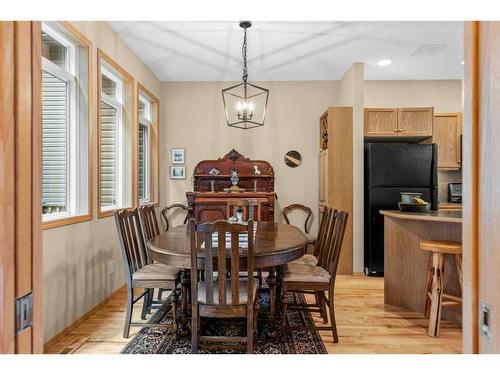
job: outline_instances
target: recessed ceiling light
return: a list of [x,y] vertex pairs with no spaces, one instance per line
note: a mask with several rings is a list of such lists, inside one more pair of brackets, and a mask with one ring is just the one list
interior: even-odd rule
[[392,62],[392,60],[388,59],[382,59],[384,60],[380,60],[378,63],[379,66],[386,66],[391,64]]
[[464,65],[466,63],[463,61],[461,61],[461,65]]

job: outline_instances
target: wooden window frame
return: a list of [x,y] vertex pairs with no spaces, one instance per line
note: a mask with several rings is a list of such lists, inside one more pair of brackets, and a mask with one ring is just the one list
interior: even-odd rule
[[67,21],[56,22],[75,42],[79,44],[79,48],[86,49],[87,55],[87,84],[88,98],[87,103],[88,135],[87,150],[88,154],[87,163],[87,180],[88,184],[87,193],[87,213],[81,214],[71,215],[42,222],[42,230],[50,229],[92,220],[93,218],[93,145],[94,141],[93,136],[93,95],[94,91],[93,89],[92,60],[93,62],[92,53],[93,50],[91,41]]
[[[106,210],[102,210],[101,203],[101,93],[102,89],[101,70],[101,64],[103,61],[119,73],[122,77],[124,90],[131,92],[131,98],[127,99],[126,94],[123,100],[123,109],[131,114],[131,124],[130,128],[133,133],[129,142],[133,145],[131,159],[133,167],[137,164],[137,154],[138,146],[134,146],[137,142],[138,136],[135,131],[137,120],[137,83],[131,75],[102,50],[97,48],[97,98],[96,102],[97,116],[97,182],[97,197],[96,202],[98,219],[104,218],[112,216],[115,209]],[[130,200],[132,205],[136,207],[137,194],[135,193],[137,184],[136,168],[133,168],[132,175],[132,195]],[[117,207],[116,209],[130,207],[125,204],[124,207]]]
[[[137,110],[136,111],[136,117],[134,133],[137,138],[135,150],[136,157],[134,161],[135,168],[134,169],[134,205],[138,207],[140,205],[150,204],[159,205],[159,176],[160,170],[159,163],[160,121],[160,100],[149,90],[145,86],[138,82],[136,86],[136,90],[135,101]],[[148,97],[150,101],[152,114],[151,122],[149,126],[149,191],[150,199],[146,202],[140,202],[138,190],[139,166],[139,144],[138,140],[139,128],[139,98],[141,93]]]

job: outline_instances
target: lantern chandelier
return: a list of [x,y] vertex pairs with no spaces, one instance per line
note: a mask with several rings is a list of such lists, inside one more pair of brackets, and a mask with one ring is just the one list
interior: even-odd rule
[[238,24],[244,31],[244,35],[242,48],[243,64],[243,68],[242,83],[227,88],[222,90],[223,101],[227,125],[233,127],[248,129],[262,126],[264,125],[269,94],[269,90],[252,84],[247,82],[248,75],[247,60],[247,30],[252,25],[250,21],[242,21]]

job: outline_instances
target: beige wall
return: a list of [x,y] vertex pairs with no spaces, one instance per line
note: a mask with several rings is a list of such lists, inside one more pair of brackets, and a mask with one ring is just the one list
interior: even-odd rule
[[[275,170],[275,187],[278,197],[276,212],[280,212],[282,207],[295,202],[304,204],[312,208],[314,213],[313,232],[317,226],[319,163],[319,117],[328,106],[338,105],[338,82],[264,82],[260,84],[270,90],[269,102],[266,122],[263,127],[250,130],[243,130],[228,127],[225,123],[221,93],[221,89],[230,86],[230,82],[204,82],[162,83],[162,105],[161,188],[162,204],[178,202],[185,202],[185,191],[192,191],[192,180],[193,168],[200,160],[218,158],[234,148],[249,158],[268,160]],[[169,150],[173,147],[185,147],[187,180],[170,180],[168,176],[168,168],[170,164]],[[290,150],[297,150],[302,154],[303,162],[298,168],[287,167],[284,162],[284,154]]]
[[[47,230],[43,232],[44,303],[44,338],[45,342],[83,315],[118,288],[124,284],[123,264],[119,249],[114,220],[112,217]],[[93,42],[92,58],[94,99],[96,96],[96,47],[100,48],[154,94],[159,97],[160,93],[160,82],[154,75],[104,22],[74,22],[73,25]],[[97,171],[94,167],[94,218],[96,218],[96,209],[95,204]],[[107,267],[109,261],[114,261],[116,272],[110,275]],[[94,111],[92,126],[95,134],[96,124],[95,103],[93,103]],[[94,148],[97,141],[94,137]]]
[[352,214],[349,220],[352,221],[352,234],[353,272],[358,273],[363,272],[364,260],[364,223],[363,219],[364,215],[364,176],[363,147],[364,143],[363,132],[364,100],[364,64],[355,62],[345,74],[340,82],[340,106],[346,106],[353,107],[353,158],[352,162],[353,168],[353,200]]
[[401,81],[365,81],[364,86],[365,97],[364,100],[366,107],[392,107],[433,106],[436,113],[443,112],[462,112],[462,80],[437,80],[415,81]]

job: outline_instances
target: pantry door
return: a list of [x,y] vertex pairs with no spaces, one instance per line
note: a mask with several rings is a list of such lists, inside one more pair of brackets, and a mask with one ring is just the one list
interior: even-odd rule
[[42,279],[41,192],[40,188],[41,170],[41,39],[39,22],[0,22],[0,353],[43,353],[42,306]]

